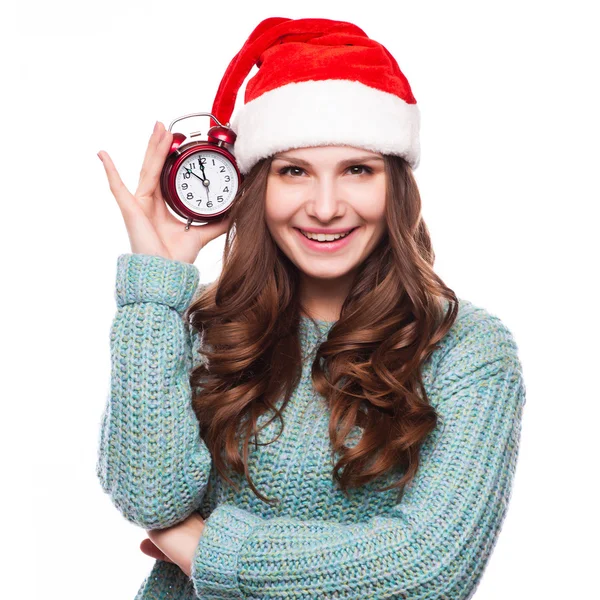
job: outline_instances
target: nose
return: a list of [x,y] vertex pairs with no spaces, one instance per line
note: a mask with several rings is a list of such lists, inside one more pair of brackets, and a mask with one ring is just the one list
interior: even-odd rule
[[344,209],[344,204],[343,200],[340,196],[340,192],[333,179],[328,177],[323,177],[316,180],[312,189],[312,199],[308,202],[307,212],[322,222],[329,222],[335,217],[343,215]]

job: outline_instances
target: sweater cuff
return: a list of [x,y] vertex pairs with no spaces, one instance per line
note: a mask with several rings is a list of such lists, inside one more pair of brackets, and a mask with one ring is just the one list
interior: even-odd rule
[[255,529],[261,526],[264,519],[234,505],[228,504],[223,504],[216,507],[206,520],[204,528],[192,560],[190,577],[192,581],[196,595],[200,598],[229,598],[241,600],[244,598],[241,591],[238,578],[240,553],[245,542]]
[[115,298],[118,307],[133,303],[144,302],[153,302],[167,305],[180,313],[184,312],[190,304],[199,283],[199,272],[196,266],[190,263],[169,259],[156,255],[131,253],[118,255]]

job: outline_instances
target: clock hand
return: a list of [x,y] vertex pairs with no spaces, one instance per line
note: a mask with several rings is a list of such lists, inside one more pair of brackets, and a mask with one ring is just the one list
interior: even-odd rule
[[209,190],[209,185],[210,183],[206,176],[202,162],[199,159],[199,165],[204,177],[203,184],[206,188],[208,201],[210,201]]
[[[203,164],[199,161],[199,166],[202,171],[204,179],[205,181],[206,179],[206,175],[205,173]],[[205,185],[207,185],[206,183]]]
[[206,179],[201,177],[195,173],[189,168],[184,166],[184,167],[187,171],[189,173],[195,176],[200,179],[200,180],[204,182],[205,180]]
[[[205,175],[204,178],[203,178],[198,175],[192,171],[189,167],[184,167],[187,171],[189,173],[195,176],[201,180],[207,192],[207,199],[210,200],[209,192],[208,188],[209,182],[206,178]],[[205,170],[201,167],[203,173],[204,176],[204,171]]]

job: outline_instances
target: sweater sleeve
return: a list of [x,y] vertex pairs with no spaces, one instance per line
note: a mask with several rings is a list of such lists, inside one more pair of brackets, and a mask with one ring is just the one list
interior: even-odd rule
[[469,599],[475,591],[499,534],[508,506],[518,454],[525,388],[515,344],[507,329],[495,318],[443,354],[429,398],[442,422],[422,444],[420,468],[401,499],[392,509],[362,522],[345,524],[314,519],[302,520],[286,516],[266,519],[232,504],[221,504],[209,515],[192,561],[191,579],[197,596],[205,600],[220,598],[379,598],[436,598]]
[[147,530],[168,527],[182,521],[198,507],[205,493],[212,463],[210,453],[200,436],[198,422],[191,405],[191,389],[189,380],[194,346],[198,339],[181,317],[199,286],[199,272],[193,264],[142,254],[122,254],[117,259],[116,303],[117,309],[110,332],[111,371],[110,390],[101,421],[96,472],[102,487],[116,507],[127,520]]

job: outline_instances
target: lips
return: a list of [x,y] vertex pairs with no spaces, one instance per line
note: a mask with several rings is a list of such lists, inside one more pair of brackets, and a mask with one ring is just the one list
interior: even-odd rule
[[[342,235],[342,237],[345,237],[351,233],[357,227],[344,230],[324,231],[305,229],[298,228],[301,234],[309,233],[315,235],[323,234],[326,235]],[[311,239],[306,235],[307,239]],[[318,239],[313,241],[319,241]],[[337,241],[336,239],[332,241]]]
[[341,249],[347,245],[356,237],[357,233],[356,232],[361,228],[357,227],[352,229],[348,235],[333,241],[325,241],[321,242],[309,239],[298,228],[294,228],[297,235],[306,249],[318,252],[335,252]]
[[327,234],[341,234],[350,232],[357,227],[352,228],[340,229],[327,229],[305,228],[296,228],[296,229],[309,233],[320,234],[318,233]]

